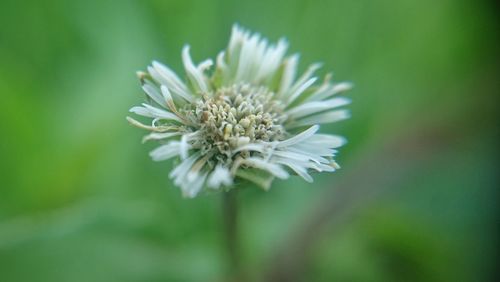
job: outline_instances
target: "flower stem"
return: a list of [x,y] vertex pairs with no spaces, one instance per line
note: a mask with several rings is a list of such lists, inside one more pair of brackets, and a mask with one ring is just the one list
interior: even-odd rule
[[237,193],[237,189],[231,189],[230,191],[222,193],[223,195],[223,211],[224,225],[225,241],[227,252],[228,263],[229,271],[229,281],[242,281],[241,264],[239,248],[238,229],[238,212]]

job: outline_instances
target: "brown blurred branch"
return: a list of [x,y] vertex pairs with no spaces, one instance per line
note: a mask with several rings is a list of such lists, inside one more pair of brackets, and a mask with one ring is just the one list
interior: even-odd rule
[[356,211],[386,191],[388,187],[393,187],[404,181],[407,176],[418,168],[431,161],[435,153],[445,150],[455,140],[453,130],[447,130],[443,127],[433,125],[410,129],[412,133],[400,135],[378,146],[370,148],[359,154],[356,162],[346,168],[345,174],[338,176],[340,181],[323,195],[317,207],[306,219],[293,234],[292,238],[286,242],[277,252],[264,278],[265,281],[302,281],[301,277],[309,258],[309,251],[326,226],[330,228],[336,228],[353,217]]

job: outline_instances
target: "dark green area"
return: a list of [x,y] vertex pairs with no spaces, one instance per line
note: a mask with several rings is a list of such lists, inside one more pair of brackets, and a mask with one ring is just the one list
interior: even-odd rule
[[189,42],[195,62],[214,56],[226,45],[232,24],[236,22],[273,40],[286,35],[292,52],[301,52],[301,69],[316,61],[325,62],[321,74],[333,69],[336,80],[352,80],[357,87],[347,95],[353,100],[351,120],[323,127],[322,131],[343,134],[350,140],[340,153],[341,172],[315,175],[315,184],[308,184],[296,177],[286,181],[276,181],[269,192],[249,188],[238,194],[241,205],[240,222],[244,265],[251,281],[274,277],[305,281],[487,281],[495,271],[498,228],[498,108],[499,78],[497,8],[491,3],[465,0],[421,1],[353,1],[349,0],[211,1],[197,0],[175,1],[27,1],[1,0],[0,11],[0,282],[40,281],[223,281],[228,266],[224,249],[220,194],[185,200],[168,178],[171,162],[153,163],[146,154],[155,144],[140,145],[143,133],[125,122],[128,109],[144,99],[135,75],[155,58],[181,71],[180,49]]

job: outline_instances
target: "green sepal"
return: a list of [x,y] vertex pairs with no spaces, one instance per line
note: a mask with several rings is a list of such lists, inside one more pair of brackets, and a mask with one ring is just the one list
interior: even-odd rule
[[273,179],[274,181],[274,176],[268,172],[258,169],[252,168],[248,168],[250,169],[241,169],[236,172],[236,176],[241,178],[252,182],[262,188],[263,190],[267,191],[270,189]]

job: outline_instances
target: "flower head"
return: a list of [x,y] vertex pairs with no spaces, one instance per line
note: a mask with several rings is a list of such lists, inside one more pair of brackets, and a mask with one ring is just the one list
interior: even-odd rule
[[182,56],[186,79],[182,80],[168,67],[155,61],[147,68],[147,72],[137,72],[148,99],[142,106],[131,107],[130,112],[153,119],[149,126],[127,116],[129,123],[151,132],[143,140],[156,140],[162,144],[149,154],[155,162],[177,157],[180,161],[170,174],[176,185],[180,186],[184,196],[193,197],[205,189],[220,190],[230,188],[236,178],[250,180],[267,190],[275,177],[285,179],[293,172],[309,182],[313,181],[310,172],[334,171],[339,168],[333,158],[337,148],[345,144],[345,139],[339,136],[318,133],[319,124],[335,122],[349,117],[348,110],[338,108],[350,103],[349,99],[335,95],[351,88],[350,83],[334,83],[330,81],[331,75],[327,75],[323,83],[317,84],[313,73],[321,66],[312,64],[301,76],[297,76],[298,54],[285,57],[288,44],[283,38],[276,44],[270,44],[258,34],[252,34],[234,25],[228,48],[218,54],[214,68],[213,61],[209,59],[195,65],[190,57],[189,46],[183,47]]

